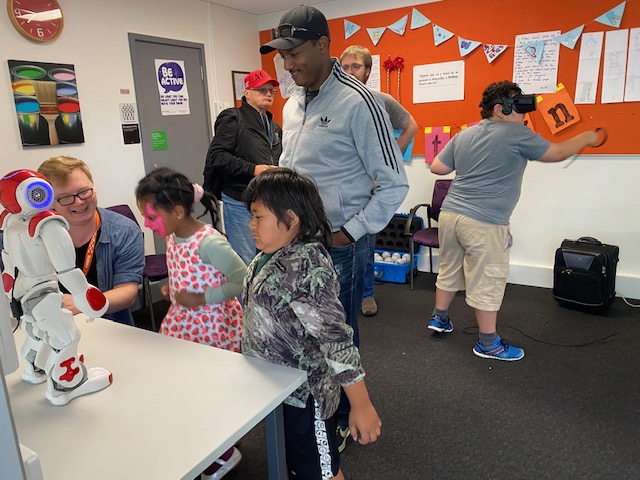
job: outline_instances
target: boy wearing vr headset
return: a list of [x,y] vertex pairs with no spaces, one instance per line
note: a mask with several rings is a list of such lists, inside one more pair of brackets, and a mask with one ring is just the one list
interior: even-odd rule
[[431,171],[440,176],[456,171],[456,176],[443,203],[439,219],[440,267],[436,283],[436,305],[427,328],[442,333],[453,332],[453,326],[448,314],[448,309],[458,290],[466,290],[466,303],[474,309],[479,329],[479,339],[472,351],[479,357],[510,361],[518,360],[524,357],[524,350],[507,344],[497,333],[497,312],[501,305],[509,272],[509,257],[512,240],[509,227],[510,217],[520,196],[523,175],[528,161],[559,162],[598,142],[601,129],[581,133],[565,141],[553,144],[524,126],[524,114],[536,109],[535,95],[524,95],[517,84],[506,80],[488,85],[483,93],[480,105],[482,122],[455,135],[431,165]]

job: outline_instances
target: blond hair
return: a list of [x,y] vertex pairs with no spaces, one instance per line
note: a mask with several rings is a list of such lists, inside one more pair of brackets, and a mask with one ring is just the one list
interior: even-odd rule
[[340,58],[341,63],[343,58],[347,56],[362,56],[364,65],[367,68],[371,69],[372,65],[372,57],[370,51],[366,47],[358,45],[351,45],[344,50]]
[[66,185],[71,174],[74,170],[78,168],[93,182],[92,176],[85,162],[76,158],[65,156],[57,156],[44,161],[38,168],[38,172],[46,177],[51,182],[61,185]]

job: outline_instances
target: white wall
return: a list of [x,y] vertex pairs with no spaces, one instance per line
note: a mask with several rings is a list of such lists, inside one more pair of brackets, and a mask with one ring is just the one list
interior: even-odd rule
[[[6,73],[0,74],[0,127],[2,146],[0,157],[0,175],[17,168],[37,168],[42,161],[56,155],[68,155],[83,159],[91,168],[102,207],[124,202],[135,208],[134,188],[144,173],[141,145],[123,145],[118,108],[119,102],[136,102],[128,40],[128,32],[205,44],[211,109],[222,102],[233,103],[230,70],[251,70],[260,67],[257,16],[219,7],[197,0],[185,0],[178,2],[167,0],[142,1],[112,0],[101,2],[82,0],[65,0],[62,4],[65,19],[63,32],[58,39],[47,44],[36,44],[25,39],[13,28],[6,14],[0,15],[0,61]],[[85,138],[85,144],[25,148],[21,146],[6,59],[73,64],[76,69]],[[152,251],[152,235],[145,235],[148,251]],[[120,88],[130,89],[131,95],[120,95]]]
[[[521,198],[511,218],[511,228],[514,240],[511,256],[511,274],[508,280],[513,283],[546,287],[552,287],[552,270],[555,250],[565,238],[575,239],[581,236],[593,236],[606,243],[620,246],[620,262],[618,266],[617,293],[635,299],[640,298],[640,196],[638,184],[640,177],[640,155],[614,156],[581,155],[574,161],[551,165],[532,162],[526,170]],[[402,0],[340,0],[317,5],[328,19],[428,3]],[[430,202],[436,176],[431,174],[422,157],[416,156],[405,165],[410,184],[410,191],[400,210],[407,213],[415,204]],[[261,16],[259,24],[261,31],[277,25],[283,12]],[[419,263],[419,269],[429,271],[428,257],[425,253]]]
[[250,71],[261,68],[261,57],[259,51],[259,35],[258,16],[219,6],[210,4],[211,9],[212,49],[215,60],[212,64],[216,73],[217,83],[217,95],[223,102],[233,104],[233,93],[231,71]]
[[[581,236],[593,236],[603,242],[620,246],[620,261],[618,265],[616,289],[619,295],[631,298],[640,298],[640,196],[638,184],[640,177],[640,156],[602,156],[580,155],[559,164],[544,164],[540,162],[531,162],[525,172],[521,197],[511,219],[511,230],[514,240],[511,256],[510,283],[547,287],[552,287],[552,272],[555,250],[565,238],[576,239]],[[430,202],[434,181],[439,178],[453,178],[453,174],[441,177],[431,174],[422,157],[414,156],[410,163],[404,163],[410,184],[410,192],[399,210],[406,213],[416,204]],[[419,269],[425,271],[429,270],[428,257],[425,253],[419,264]],[[422,215],[427,215],[423,208]]]

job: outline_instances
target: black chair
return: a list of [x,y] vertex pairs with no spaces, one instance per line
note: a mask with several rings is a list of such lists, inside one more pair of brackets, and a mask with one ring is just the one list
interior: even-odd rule
[[[143,305],[148,308],[149,315],[153,331],[157,331],[153,307],[150,284],[168,278],[168,272],[166,260],[166,254],[145,255],[145,264],[143,274]],[[129,206],[124,204],[107,207],[107,209],[123,215],[132,220],[139,226],[136,218]]]
[[[410,289],[414,290],[414,283],[415,267],[414,260],[415,244],[426,246],[429,250],[429,254],[430,272],[433,272],[432,248],[439,248],[438,233],[438,228],[432,226],[431,221],[438,221],[442,203],[447,194],[452,181],[448,179],[435,180],[431,204],[418,204],[412,208],[406,222],[404,233],[410,239]],[[426,228],[412,232],[411,226],[417,210],[422,207],[427,207],[427,224]]]

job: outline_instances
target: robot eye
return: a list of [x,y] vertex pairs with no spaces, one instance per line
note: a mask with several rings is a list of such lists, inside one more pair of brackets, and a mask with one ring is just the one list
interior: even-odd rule
[[53,192],[51,188],[48,184],[41,182],[35,182],[30,185],[26,192],[26,199],[32,207],[39,209],[47,208],[53,202]]

